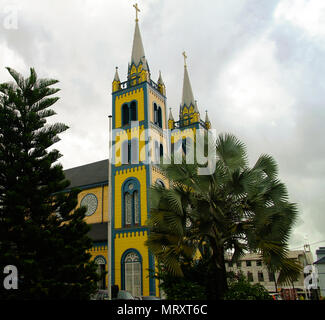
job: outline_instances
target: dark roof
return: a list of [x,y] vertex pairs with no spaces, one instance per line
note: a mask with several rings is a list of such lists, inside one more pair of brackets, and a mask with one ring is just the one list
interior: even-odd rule
[[107,241],[108,233],[108,226],[107,222],[103,223],[100,223],[90,224],[91,229],[90,230],[88,234],[88,235],[94,242],[97,241]]
[[70,169],[64,170],[65,177],[71,182],[70,186],[68,188],[78,187],[95,184],[102,183],[107,183],[108,179],[108,160],[107,159],[76,167]]
[[317,261],[315,262],[313,263],[315,264],[325,264],[325,256],[321,258]]

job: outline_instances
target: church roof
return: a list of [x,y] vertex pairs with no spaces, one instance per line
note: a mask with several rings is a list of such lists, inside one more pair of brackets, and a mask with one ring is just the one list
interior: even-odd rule
[[88,235],[92,240],[93,241],[107,241],[108,235],[108,226],[107,222],[103,222],[105,223],[101,223],[89,224],[91,228],[89,232],[88,231]]
[[84,165],[65,170],[64,171],[65,176],[71,183],[69,188],[79,187],[96,184],[103,183],[108,183],[108,159],[103,160]]

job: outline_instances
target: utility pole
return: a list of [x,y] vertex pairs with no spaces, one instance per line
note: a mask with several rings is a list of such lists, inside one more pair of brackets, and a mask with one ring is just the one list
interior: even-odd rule
[[112,193],[111,186],[112,182],[111,177],[112,153],[112,115],[108,115],[109,121],[109,147],[108,168],[108,261],[108,299],[111,300],[112,298],[112,226],[111,222],[112,218],[112,201],[111,197]]

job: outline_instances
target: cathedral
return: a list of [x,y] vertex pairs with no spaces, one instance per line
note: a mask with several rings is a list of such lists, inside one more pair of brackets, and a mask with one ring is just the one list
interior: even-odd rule
[[[121,81],[117,67],[112,84],[112,150],[111,161],[104,160],[69,169],[64,171],[66,178],[71,181],[70,189],[76,187],[81,190],[78,197],[78,206],[86,206],[87,210],[85,220],[91,227],[89,235],[93,242],[90,252],[94,260],[98,265],[98,272],[108,271],[108,263],[111,267],[111,285],[118,285],[120,290],[127,290],[135,296],[160,296],[158,281],[148,276],[155,267],[155,258],[149,251],[145,244],[148,234],[146,223],[150,210],[149,187],[156,183],[168,188],[169,182],[159,167],[159,161],[168,151],[177,152],[175,146],[178,141],[184,141],[187,135],[198,129],[209,129],[211,125],[207,113],[204,122],[201,118],[197,103],[194,99],[184,53],[184,68],[183,89],[179,112],[179,120],[175,122],[170,108],[167,119],[166,88],[160,72],[157,83],[152,80],[148,61],[145,54],[138,21],[138,8],[135,4],[136,14],[135,26],[131,56],[128,66],[128,73],[125,81]],[[104,290],[108,285],[108,278],[97,285]],[[108,232],[108,226],[109,208],[111,212],[111,233]],[[108,257],[108,244],[111,245],[112,255]],[[166,132],[171,134],[171,139],[166,139]],[[108,173],[110,165],[110,180]]]

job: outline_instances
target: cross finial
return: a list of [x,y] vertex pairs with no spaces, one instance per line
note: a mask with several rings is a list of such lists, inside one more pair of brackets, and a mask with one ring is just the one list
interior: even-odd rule
[[135,8],[136,12],[136,20],[134,21],[138,22],[138,12],[140,12],[140,9],[138,7],[137,3],[132,6]]
[[184,66],[186,66],[186,62],[187,56],[185,52],[185,51],[182,53],[184,57]]

